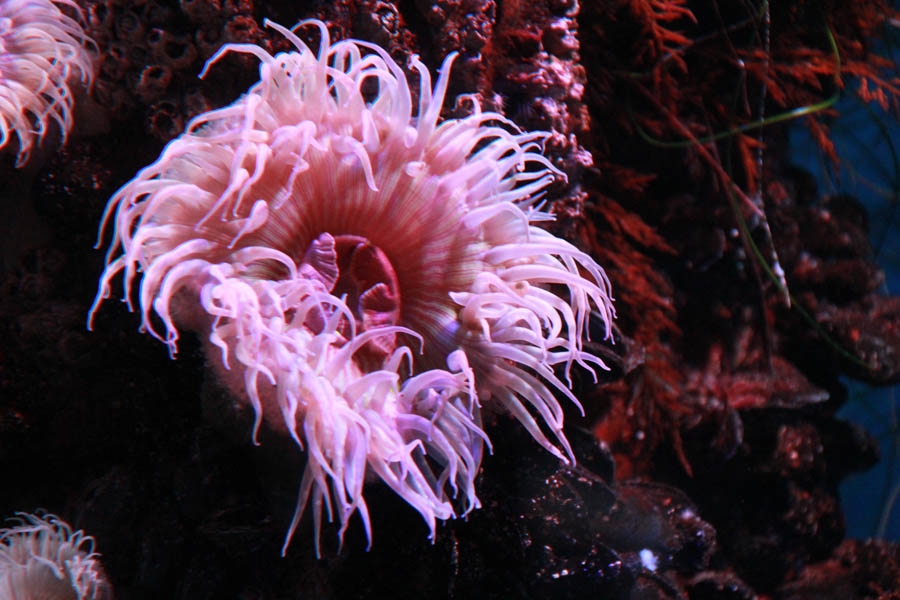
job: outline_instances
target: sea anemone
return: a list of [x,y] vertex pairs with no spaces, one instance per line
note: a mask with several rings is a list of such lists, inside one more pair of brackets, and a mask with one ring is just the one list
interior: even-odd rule
[[414,56],[410,62],[420,81],[417,111],[404,70],[378,45],[352,39],[331,44],[325,24],[311,20],[322,38],[316,55],[289,29],[267,21],[297,49],[273,56],[253,44],[227,44],[211,59],[203,73],[226,52],[244,52],[259,57],[261,80],[232,105],[197,116],[154,162],[115,194],[105,211],[101,232],[114,217],[114,235],[90,321],[118,273],[124,272],[124,294],[129,306],[136,273],[143,272],[139,295],[143,329],[166,343],[174,355],[180,327],[207,332],[207,348],[226,385],[255,408],[254,442],[262,418],[289,433],[308,454],[296,511],[285,542],[285,548],[308,502],[312,502],[317,553],[323,505],[331,521],[336,505],[342,540],[351,514],[359,511],[371,545],[371,527],[362,489],[367,473],[378,476],[423,515],[434,540],[436,521],[480,506],[473,486],[487,438],[482,428],[481,404],[513,414],[542,446],[564,461],[575,459],[563,431],[563,413],[554,391],[579,404],[564,381],[573,365],[604,364],[582,348],[592,310],[609,326],[613,315],[608,282],[601,268],[584,252],[533,224],[552,218],[538,207],[543,189],[562,174],[539,152],[547,132],[524,133],[501,114],[482,111],[473,97],[469,117],[439,121],[454,55],[446,58],[433,88],[428,68]]
[[93,74],[93,62],[89,49],[94,45],[77,20],[63,13],[59,7],[67,6],[80,17],[80,8],[71,0],[0,0],[0,148],[6,147],[15,132],[18,139],[18,151],[16,167],[26,163],[36,140],[39,144],[47,133],[50,123],[54,121],[59,125],[64,143],[72,124],[73,97],[68,85],[69,77],[77,74],[82,84],[90,85]]
[[94,539],[80,531],[73,532],[71,526],[55,515],[47,514],[42,516],[19,512],[15,527],[0,529],[0,599],[17,599],[94,600],[111,598],[111,590],[98,560],[99,555],[94,552]]

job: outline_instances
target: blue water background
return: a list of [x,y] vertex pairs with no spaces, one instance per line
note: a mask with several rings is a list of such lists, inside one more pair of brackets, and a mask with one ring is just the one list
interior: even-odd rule
[[[830,165],[802,125],[792,126],[790,138],[792,162],[812,173],[818,181],[820,194],[848,193],[861,201],[869,212],[870,234],[877,262],[885,271],[884,294],[900,295],[900,121],[896,111],[891,115],[876,105],[864,105],[849,88],[836,105],[840,116],[832,122],[832,137],[841,160],[837,169]],[[842,483],[840,491],[847,522],[847,536],[854,538],[880,537],[900,542],[900,437],[900,386],[872,387],[847,379],[850,399],[839,412],[839,417],[861,425],[878,440],[882,460],[870,470],[850,476]],[[892,52],[881,50],[887,56]]]

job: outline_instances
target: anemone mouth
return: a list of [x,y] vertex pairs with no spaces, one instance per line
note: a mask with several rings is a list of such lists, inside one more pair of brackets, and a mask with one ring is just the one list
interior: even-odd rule
[[[399,324],[402,302],[401,290],[394,267],[384,251],[364,237],[346,234],[334,237],[324,232],[312,243],[301,264],[309,267],[309,276],[320,280],[332,294],[343,298],[353,315],[357,331],[371,331],[381,328],[391,328]],[[372,338],[360,350],[357,357],[365,355],[371,365],[379,365],[397,348],[396,333],[389,333]],[[312,331],[317,332],[324,328],[324,323],[305,323]],[[345,325],[340,330],[345,337],[350,337],[350,328]]]
[[[277,222],[248,235],[242,243],[278,248],[294,258],[301,270],[322,282],[334,296],[343,297],[355,315],[358,332],[380,326],[397,325],[411,329],[420,335],[424,353],[417,361],[417,368],[444,368],[446,357],[457,345],[452,338],[458,311],[449,294],[468,290],[484,266],[479,254],[485,248],[478,231],[470,230],[461,224],[466,209],[450,197],[442,197],[434,175],[416,177],[403,173],[403,165],[383,165],[375,163],[377,192],[368,186],[361,172],[342,174],[330,179],[306,178],[307,187],[293,194],[279,207]],[[382,358],[396,345],[383,336],[366,345],[371,350],[383,342],[387,344],[380,352]],[[322,256],[322,238],[332,239],[334,258]],[[327,173],[334,170],[311,159],[311,169]]]
[[541,153],[545,132],[523,133],[499,113],[483,113],[474,99],[469,117],[439,121],[454,55],[446,58],[433,87],[429,70],[415,57],[410,64],[421,80],[417,113],[405,72],[381,47],[352,39],[331,44],[325,24],[314,21],[323,36],[317,55],[287,29],[267,22],[295,45],[296,51],[272,56],[256,46],[226,45],[206,67],[231,50],[259,57],[261,80],[234,104],[196,117],[164,153],[111,198],[100,229],[113,219],[113,239],[90,319],[110,292],[112,278],[122,272],[128,306],[137,287],[143,328],[176,351],[180,327],[197,326],[172,311],[172,298],[185,289],[208,318],[200,328],[232,377],[233,392],[255,409],[254,439],[262,417],[278,420],[309,456],[289,537],[308,503],[312,508],[317,541],[322,516],[338,516],[342,536],[351,515],[360,514],[371,542],[370,524],[362,490],[366,472],[374,473],[419,512],[435,535],[435,521],[455,515],[453,499],[459,492],[464,512],[479,506],[474,484],[487,438],[482,428],[481,401],[488,401],[516,417],[542,447],[565,461],[573,461],[557,393],[580,405],[555,368],[606,366],[582,347],[591,310],[597,310],[608,327],[613,315],[608,282],[601,268],[586,254],[536,225],[552,217],[536,207],[546,186],[563,175]]

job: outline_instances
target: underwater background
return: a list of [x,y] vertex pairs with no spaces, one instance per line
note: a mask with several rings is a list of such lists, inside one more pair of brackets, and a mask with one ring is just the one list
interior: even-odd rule
[[[74,108],[65,145],[56,122],[21,165],[14,135],[0,153],[0,517],[44,509],[92,536],[115,598],[632,598],[896,598],[900,591],[900,403],[895,386],[900,379],[900,153],[897,1],[701,2],[690,0],[536,0],[347,0],[299,3],[277,0],[78,0],[84,31],[96,44],[96,72],[89,90],[72,81]],[[250,44],[272,55],[294,47],[264,23],[267,18],[287,26],[312,17],[326,22],[333,40],[355,38],[380,46],[403,67],[418,55],[434,78],[444,56],[458,51],[441,119],[462,119],[471,107],[454,99],[467,93],[523,130],[550,132],[540,151],[561,174],[541,201],[557,218],[541,225],[593,257],[610,277],[617,315],[611,339],[604,339],[602,315],[594,314],[587,349],[611,367],[596,378],[573,367],[571,386],[584,411],[562,398],[566,435],[579,464],[565,466],[507,414],[485,401],[484,428],[492,443],[475,481],[481,508],[438,523],[434,538],[411,505],[373,478],[364,488],[373,534],[370,548],[362,519],[352,517],[341,545],[336,522],[322,525],[321,559],[316,556],[313,519],[306,514],[282,557],[307,457],[294,440],[264,425],[253,445],[254,412],[210,359],[202,326],[183,330],[174,358],[164,344],[139,330],[141,316],[127,310],[121,277],[87,329],[110,234],[99,244],[97,230],[110,197],[161,154],[194,116],[232,104],[261,78],[255,56],[226,56],[199,79],[204,65],[224,43]],[[320,34],[311,26],[297,34],[314,49]],[[10,567],[0,556],[0,587]],[[415,105],[419,75],[409,75]]]
[[[791,132],[791,158],[798,165],[812,173],[823,191],[831,194],[844,193],[857,197],[865,207],[872,223],[871,237],[876,259],[885,270],[884,293],[889,294],[900,286],[900,235],[897,231],[899,181],[897,155],[900,133],[896,119],[879,108],[865,105],[852,98],[841,99],[837,104],[842,119],[835,123],[834,134],[841,161],[840,169],[831,168],[816,149],[813,142],[802,128],[793,128]],[[841,486],[841,497],[847,519],[848,535],[860,538],[873,536],[896,541],[900,538],[900,512],[897,504],[900,481],[900,439],[898,435],[898,417],[900,406],[896,387],[874,388],[848,380],[850,399],[838,414],[843,418],[860,424],[878,440],[882,454],[879,464],[863,473],[850,476]]]

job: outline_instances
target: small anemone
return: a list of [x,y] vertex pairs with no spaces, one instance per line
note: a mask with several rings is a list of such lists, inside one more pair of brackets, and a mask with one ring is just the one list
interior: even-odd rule
[[307,504],[313,507],[317,551],[322,516],[339,517],[341,540],[353,513],[360,514],[371,544],[371,526],[362,490],[367,475],[379,477],[423,516],[434,538],[436,521],[479,506],[474,484],[487,438],[482,425],[482,405],[514,415],[542,447],[565,461],[575,461],[563,430],[563,412],[556,393],[579,405],[565,381],[573,365],[606,367],[583,347],[589,315],[596,310],[609,330],[613,314],[608,282],[601,268],[587,254],[536,225],[553,217],[539,209],[544,188],[563,175],[541,152],[546,132],[523,132],[501,114],[481,111],[476,98],[466,97],[472,112],[461,119],[439,119],[455,54],[446,58],[433,87],[429,69],[414,56],[410,63],[420,82],[417,109],[404,70],[379,46],[354,39],[331,43],[325,24],[308,20],[320,30],[321,44],[316,54],[290,30],[270,22],[296,49],[273,56],[253,44],[227,44],[207,64],[204,72],[226,52],[248,53],[260,59],[260,81],[232,105],[197,116],[157,159],[114,195],[106,210],[101,231],[112,223],[113,239],[90,319],[110,292],[114,276],[124,273],[124,294],[130,309],[137,273],[142,273],[138,296],[143,329],[176,351],[180,327],[201,332],[223,382],[255,409],[254,441],[262,419],[288,433],[308,455],[295,516],[285,542],[285,548]]
[[80,531],[73,532],[69,524],[53,514],[18,513],[13,527],[0,529],[0,598],[17,599],[91,600],[107,600],[112,597],[111,590],[99,562],[99,555],[94,552],[94,539]]
[[96,46],[85,33],[80,23],[62,12],[60,6],[68,7],[80,17],[82,12],[73,0],[0,0],[0,148],[6,147],[14,133],[18,140],[17,166],[25,164],[35,143],[40,143],[47,133],[51,122],[56,122],[61,130],[64,144],[72,125],[73,98],[69,86],[70,77],[76,76],[85,85],[90,85],[93,75],[93,62],[89,49]]

